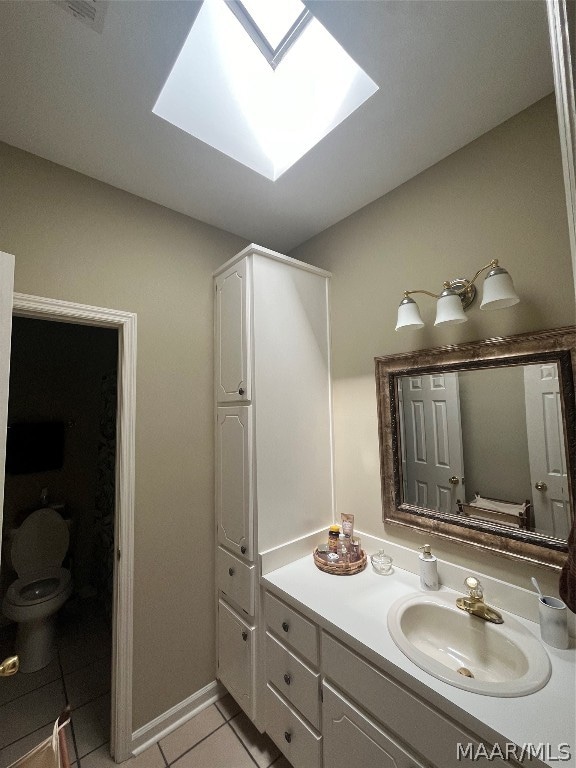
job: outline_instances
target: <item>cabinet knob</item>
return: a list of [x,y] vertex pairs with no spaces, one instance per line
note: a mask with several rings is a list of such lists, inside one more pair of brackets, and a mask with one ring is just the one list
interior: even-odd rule
[[244,388],[241,387],[240,389],[239,387],[238,394],[242,396],[245,392]]
[[287,743],[291,743],[292,738],[292,734],[288,731],[285,731],[284,736],[285,739]]
[[242,631],[242,637],[243,641],[247,642],[248,633],[246,631]]
[[283,677],[284,680],[287,685],[290,685],[291,683],[291,678],[290,674],[286,673],[285,673]]
[[244,554],[246,553],[247,549],[245,545],[242,545],[240,549],[241,549],[241,553]]
[[228,570],[229,575],[232,576],[235,574],[234,568],[230,567]]
[[282,624],[282,628],[284,632],[288,632],[289,630],[289,626],[288,622],[284,621]]

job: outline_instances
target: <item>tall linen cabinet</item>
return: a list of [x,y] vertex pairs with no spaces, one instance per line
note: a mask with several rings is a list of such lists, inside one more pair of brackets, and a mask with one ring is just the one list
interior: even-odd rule
[[259,554],[273,550],[327,528],[333,521],[333,469],[330,363],[329,273],[259,246],[250,245],[215,272],[215,466],[217,630],[217,676],[260,730],[264,730],[264,631],[261,618],[260,575]]

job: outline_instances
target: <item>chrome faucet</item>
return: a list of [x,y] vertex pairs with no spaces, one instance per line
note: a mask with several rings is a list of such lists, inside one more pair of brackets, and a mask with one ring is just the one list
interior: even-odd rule
[[479,580],[470,575],[464,582],[469,594],[465,597],[461,597],[456,600],[457,607],[469,613],[492,623],[499,624],[503,624],[503,619],[500,613],[486,604],[483,598],[483,589]]

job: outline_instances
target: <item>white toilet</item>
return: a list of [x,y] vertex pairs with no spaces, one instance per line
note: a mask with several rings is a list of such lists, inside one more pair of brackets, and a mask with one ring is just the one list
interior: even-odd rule
[[14,533],[10,551],[13,566],[19,578],[10,585],[2,604],[2,611],[6,617],[17,622],[16,652],[20,659],[20,671],[26,673],[34,672],[48,665],[56,655],[55,630],[55,618],[57,612],[69,598],[72,592],[71,572],[61,567],[69,545],[69,530],[67,524],[57,511],[50,508],[42,508],[30,514]]

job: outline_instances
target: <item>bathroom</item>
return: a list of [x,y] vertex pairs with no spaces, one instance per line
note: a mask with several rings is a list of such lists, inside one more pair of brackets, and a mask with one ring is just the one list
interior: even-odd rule
[[[135,312],[138,316],[138,351],[135,518],[133,729],[135,733],[203,688],[214,678],[213,557],[212,316],[211,273],[255,237],[206,224],[45,159],[8,139],[0,147],[3,181],[0,198],[3,219],[2,250],[16,254],[16,291]],[[575,316],[574,281],[565,222],[565,205],[553,96],[429,168],[401,186],[301,244],[285,249],[269,241],[262,243],[332,272],[332,357],[337,511],[353,511],[361,529],[414,549],[424,543],[421,534],[382,525],[373,360],[374,356],[572,324]],[[472,307],[468,323],[443,330],[434,328],[432,303],[420,305],[428,325],[417,335],[394,334],[397,307],[404,290],[418,286],[438,290],[444,279],[471,273],[496,255],[512,274],[522,302],[505,313],[484,313]],[[524,586],[530,574],[527,567],[444,540],[438,544],[437,556]],[[546,590],[555,590],[555,575],[544,570],[538,576]]]
[[[12,327],[10,392],[8,414],[9,431],[4,501],[3,548],[0,599],[4,599],[16,577],[11,551],[15,531],[40,507],[54,510],[49,526],[59,516],[66,531],[62,566],[71,574],[71,584],[64,601],[50,620],[55,624],[57,654],[55,659],[47,641],[29,651],[20,646],[22,676],[7,678],[1,694],[4,704],[62,678],[69,702],[75,707],[78,723],[74,736],[81,752],[109,740],[110,671],[114,549],[114,483],[117,377],[117,333],[108,329],[15,316]],[[19,618],[0,617],[0,646],[7,654],[20,644],[16,639]],[[103,723],[92,731],[102,734],[98,743],[86,742],[86,723],[104,711]],[[35,440],[34,465],[21,460],[33,452],[18,453],[19,430],[24,430],[23,440]],[[12,733],[19,735],[19,723],[12,722]],[[51,527],[41,537],[53,535]]]

